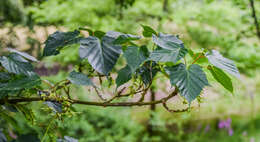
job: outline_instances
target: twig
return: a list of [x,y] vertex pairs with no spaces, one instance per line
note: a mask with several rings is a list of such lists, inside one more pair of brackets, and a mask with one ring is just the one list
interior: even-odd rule
[[53,88],[54,86],[54,84],[53,84],[47,80],[42,80],[43,82],[44,83],[48,85],[49,87]]
[[141,96],[141,97],[138,102],[142,102],[144,100],[145,96],[147,93],[147,92],[152,84],[152,82],[148,85],[149,86],[145,88]]
[[199,60],[203,55],[202,53],[191,63],[193,64]]
[[104,98],[103,97],[99,92],[96,86],[94,85],[93,87],[95,91],[99,98],[103,101],[108,101]]
[[71,100],[70,94],[70,90],[69,85],[66,91],[66,88],[64,88],[64,92],[65,92],[69,100],[70,98]]
[[123,87],[121,90],[116,93],[116,95],[115,95],[111,98],[104,103],[108,103],[112,101],[118,97],[120,97],[122,93],[126,88],[127,87]]

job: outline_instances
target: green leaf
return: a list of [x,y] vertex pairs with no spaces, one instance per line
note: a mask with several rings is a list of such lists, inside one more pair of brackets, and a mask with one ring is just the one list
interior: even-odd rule
[[188,50],[184,47],[183,42],[176,37],[176,36],[165,34],[159,33],[159,35],[158,37],[154,35],[153,36],[153,42],[161,48],[160,48],[156,50],[151,53],[149,59],[154,61],[167,62],[171,62],[175,63],[185,56],[188,52]]
[[140,48],[141,52],[143,53],[146,58],[148,58],[150,56],[150,52],[147,47],[146,45],[142,45]]
[[150,27],[145,25],[141,25],[143,29],[143,32],[142,33],[144,37],[152,37],[153,33],[155,35],[157,35],[157,33],[154,29]]
[[188,52],[191,57],[195,56],[194,55],[194,53],[189,47]]
[[0,62],[2,65],[8,72],[18,74],[23,74],[29,76],[35,75],[33,67],[30,63],[18,54],[16,53],[13,53],[9,54],[6,58],[5,56],[1,57],[0,58]]
[[132,72],[130,67],[128,65],[126,66],[120,70],[119,69],[118,75],[116,79],[117,88],[118,87],[122,85],[130,80],[132,76]]
[[207,57],[210,63],[219,68],[224,70],[225,71],[238,78],[240,78],[240,74],[236,66],[233,61],[222,56],[219,52],[215,50],[211,50],[211,51],[206,53],[206,57]]
[[[164,49],[171,50],[175,50],[180,48],[184,48],[184,46],[183,42],[176,37],[176,36],[168,34],[159,33],[159,35],[158,36],[154,35],[152,36],[153,38],[153,42],[160,47]],[[187,50],[186,52],[188,52]]]
[[156,67],[156,63],[152,61],[149,61],[145,63],[137,70],[137,75],[140,75],[142,80],[145,85],[146,85],[150,84],[155,76],[159,70]]
[[139,67],[146,59],[146,58],[144,54],[140,48],[135,46],[129,46],[125,52],[123,53],[125,54],[123,54],[126,59],[127,63],[127,64],[131,69],[132,73],[136,71],[137,67],[138,69]]
[[7,83],[0,83],[0,91],[9,91],[25,89],[29,89],[41,84],[41,80],[40,80],[39,76],[35,75],[33,76],[23,76],[23,77],[19,79],[13,80]]
[[45,48],[44,46],[43,56],[48,56],[55,55],[59,54],[59,51],[62,47],[79,42],[80,38],[77,38],[80,32],[76,30],[72,32],[63,32],[57,31],[49,36],[45,42]]
[[81,59],[85,59],[87,58],[89,62],[94,69],[100,73],[107,75],[112,69],[116,63],[121,53],[121,46],[117,45],[113,43],[115,39],[106,35],[102,38],[101,42],[97,37],[90,36],[81,40],[80,43],[79,55]]
[[133,40],[137,40],[141,38],[140,36],[133,35],[129,34],[125,34],[120,32],[112,31],[108,31],[106,34],[106,36],[110,37],[115,39],[114,44],[123,44],[125,43]]
[[200,66],[195,64],[190,65],[188,69],[187,70],[185,65],[181,63],[173,67],[170,67],[166,68],[166,70],[170,75],[170,80],[172,85],[176,85],[180,91],[181,96],[185,97],[189,102],[193,101],[201,92],[203,88],[209,84],[205,74]]
[[233,93],[233,87],[232,82],[228,75],[220,69],[214,66],[208,66],[208,68],[211,73],[216,80],[226,89],[232,93]]
[[94,34],[94,36],[100,38],[98,39],[102,39],[102,37],[107,33],[100,31],[96,31],[92,34]]
[[88,76],[82,73],[74,71],[73,71],[69,74],[68,79],[68,81],[69,79],[71,83],[78,85],[87,85],[85,86],[93,85],[92,81],[88,78]]
[[162,49],[156,50],[151,53],[149,59],[157,62],[159,61],[160,62],[171,62],[175,63],[185,56],[187,52],[187,49],[185,48],[177,48],[172,50]]
[[11,79],[10,75],[6,72],[0,72],[0,81],[7,81]]
[[133,40],[137,40],[141,38],[142,37],[134,35],[128,34],[123,34],[119,36],[114,42],[116,44],[123,44]]
[[12,127],[18,131],[22,131],[21,128],[21,127],[22,126],[18,125],[18,121],[14,118],[13,114],[10,113],[6,111],[3,111],[3,109],[1,109],[0,118],[9,124],[11,124]]
[[10,48],[6,48],[11,52],[16,53],[20,55],[25,58],[34,62],[38,62],[38,60],[34,57],[24,52],[21,52],[17,50]]

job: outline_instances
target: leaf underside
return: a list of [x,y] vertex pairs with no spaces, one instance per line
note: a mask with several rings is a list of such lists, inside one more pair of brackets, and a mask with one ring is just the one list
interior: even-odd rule
[[166,49],[170,50],[177,49],[183,47],[184,49],[184,45],[182,41],[175,36],[174,35],[159,33],[159,35],[157,36],[153,34],[153,42],[160,47]]
[[10,48],[6,48],[11,52],[16,53],[29,60],[34,62],[38,62],[38,60],[34,57],[24,52],[19,51],[15,49]]
[[214,50],[211,51],[206,54],[206,56],[208,59],[210,63],[219,68],[222,69],[227,72],[234,76],[239,78],[240,76],[240,74],[238,70],[233,61],[226,58],[221,55],[218,51]]
[[149,59],[154,61],[165,62],[171,62],[175,63],[181,59],[186,55],[187,51],[185,48],[181,48],[173,50],[161,49],[153,51],[150,55],[150,58]]

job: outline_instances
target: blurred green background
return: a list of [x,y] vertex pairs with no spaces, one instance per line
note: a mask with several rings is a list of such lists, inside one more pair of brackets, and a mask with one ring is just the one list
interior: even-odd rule
[[[200,98],[192,103],[192,108],[189,112],[179,113],[169,113],[158,105],[154,111],[147,107],[117,108],[106,108],[83,106],[78,105],[73,107],[75,112],[72,117],[66,116],[64,120],[54,121],[55,125],[50,126],[48,135],[45,140],[48,141],[65,136],[71,136],[82,142],[206,142],[253,142],[260,141],[260,96],[260,37],[257,37],[255,25],[250,5],[250,0],[0,0],[0,51],[4,52],[6,47],[10,47],[27,52],[40,59],[44,41],[48,35],[58,30],[65,31],[72,30],[82,27],[88,27],[92,29],[106,31],[112,30],[140,35],[142,31],[141,24],[148,25],[161,32],[176,34],[184,41],[186,47],[200,52],[202,48],[217,49],[225,56],[235,61],[241,73],[241,79],[232,78],[236,93],[231,94],[223,89],[219,84],[213,82],[213,78],[209,78],[212,87],[206,88]],[[3,127],[9,131],[10,137],[35,133],[39,137],[45,136],[46,128],[52,119],[52,115],[46,115],[48,111],[46,104],[32,103],[31,105],[35,114],[35,123],[28,122],[21,114],[13,114],[14,123]],[[58,56],[45,58],[37,65],[37,70],[45,79],[55,82],[63,80],[66,76],[72,65],[77,63],[78,55],[76,47],[64,49]],[[93,99],[93,94],[89,93],[88,88],[76,87],[72,90],[77,98]],[[166,93],[165,85],[170,84],[162,77],[156,84],[156,98]],[[173,108],[181,108],[186,106],[181,98],[175,97],[170,104]],[[258,22],[260,15],[260,0],[254,0]],[[109,81],[104,81],[102,85],[107,88]],[[0,125],[4,123],[2,114],[0,118]],[[221,125],[228,125],[223,129]],[[125,61],[119,61],[122,65]]]

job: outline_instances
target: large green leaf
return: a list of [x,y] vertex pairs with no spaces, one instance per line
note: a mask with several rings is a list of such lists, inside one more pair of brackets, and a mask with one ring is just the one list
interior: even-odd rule
[[228,75],[220,69],[214,66],[209,66],[208,68],[211,73],[216,80],[226,89],[232,93],[233,93],[233,87],[232,82]]
[[2,65],[8,72],[18,74],[23,74],[29,76],[35,75],[33,67],[30,62],[29,62],[19,55],[20,54],[14,53],[9,54],[6,58],[5,56],[1,57],[0,56],[0,61]]
[[35,75],[33,76],[25,76],[21,78],[14,80],[11,81],[7,83],[0,83],[0,91],[12,91],[16,90],[27,89],[32,88],[40,84],[41,82],[40,78],[38,77],[40,76]]
[[170,75],[170,80],[172,85],[176,85],[180,91],[181,96],[185,97],[189,102],[190,102],[196,98],[201,92],[203,88],[209,84],[205,74],[200,66],[195,64],[190,65],[188,69],[187,69],[185,65],[181,63],[173,67],[170,67],[166,68],[166,70]]
[[206,54],[206,56],[208,59],[210,63],[219,68],[222,69],[227,72],[239,78],[240,76],[240,74],[236,66],[233,61],[222,56],[219,52],[215,50],[212,50]]
[[88,78],[88,76],[82,73],[74,71],[73,71],[69,74],[68,79],[68,81],[69,79],[71,83],[78,85],[87,85],[85,86],[93,85],[92,81]]
[[20,55],[25,58],[34,62],[38,62],[38,60],[34,57],[24,52],[19,51],[15,49],[10,48],[6,48],[11,52],[16,53]]
[[118,75],[116,79],[116,83],[118,87],[129,81],[131,79],[132,73],[131,69],[128,65],[126,66],[120,70],[119,69]]
[[148,26],[144,25],[141,25],[143,29],[143,32],[142,33],[144,37],[152,37],[153,33],[155,35],[157,35],[156,31],[152,28]]
[[55,55],[59,54],[59,50],[63,47],[67,45],[73,44],[79,42],[80,38],[78,38],[78,36],[80,32],[76,30],[72,32],[63,32],[57,31],[49,36],[45,42],[45,47],[43,52],[43,56],[48,56]]
[[112,69],[116,63],[121,53],[121,46],[118,45],[113,43],[115,40],[115,38],[105,35],[103,37],[101,41],[96,37],[90,36],[81,40],[80,43],[79,56],[83,59],[87,58],[89,62],[95,70],[99,72],[100,73],[107,75]]
[[132,73],[134,73],[139,66],[146,60],[146,58],[143,52],[139,47],[133,46],[129,46],[125,52],[124,50],[124,54],[123,54],[126,59],[127,63],[127,64],[131,69]]
[[[160,47],[164,49],[173,50],[179,49],[180,48],[184,48],[184,46],[183,42],[176,37],[176,36],[168,34],[159,33],[159,35],[158,36],[154,35],[153,36],[153,42]],[[188,52],[187,50],[186,52]]]
[[184,47],[183,42],[176,37],[177,36],[172,35],[159,33],[159,36],[153,35],[153,42],[161,48],[160,48],[156,50],[151,53],[149,59],[153,60],[154,61],[167,62],[171,62],[175,63],[185,56],[187,54],[188,50]]
[[149,59],[154,61],[167,62],[171,62],[175,63],[185,56],[187,52],[187,49],[185,48],[177,48],[172,50],[162,49],[156,50],[151,53]]

